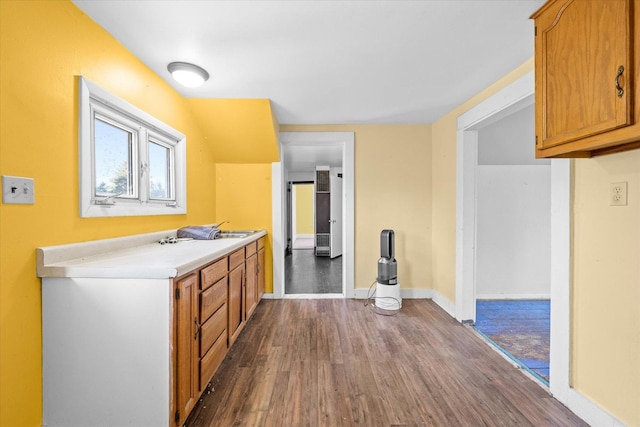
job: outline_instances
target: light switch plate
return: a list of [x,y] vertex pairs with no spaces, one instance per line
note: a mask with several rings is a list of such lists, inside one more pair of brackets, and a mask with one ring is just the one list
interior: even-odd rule
[[34,186],[34,182],[33,178],[29,178],[9,176],[2,176],[2,202],[5,204],[35,204]]

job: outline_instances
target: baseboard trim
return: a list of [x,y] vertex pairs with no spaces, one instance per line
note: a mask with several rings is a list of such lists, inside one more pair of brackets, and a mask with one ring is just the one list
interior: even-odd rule
[[602,427],[622,427],[627,426],[608,412],[586,397],[571,387],[567,393],[568,400],[565,404],[569,409],[590,425]]
[[501,293],[497,294],[476,294],[476,300],[550,300],[551,295],[547,293],[541,294],[510,294]]
[[432,300],[440,307],[452,317],[455,319],[455,303],[451,301],[435,290],[432,290]]
[[294,238],[295,239],[305,239],[314,238],[315,235],[313,234],[296,234]]

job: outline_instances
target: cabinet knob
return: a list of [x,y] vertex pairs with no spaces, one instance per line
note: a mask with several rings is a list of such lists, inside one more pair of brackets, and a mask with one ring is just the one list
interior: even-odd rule
[[617,93],[618,97],[622,97],[624,93],[624,89],[621,87],[620,83],[620,79],[624,71],[624,67],[622,64],[618,69],[618,71],[615,80],[615,86],[617,90]]

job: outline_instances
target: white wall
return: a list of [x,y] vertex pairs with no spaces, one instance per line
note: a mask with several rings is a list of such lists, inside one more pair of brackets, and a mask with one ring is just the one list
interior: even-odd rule
[[478,166],[477,175],[477,247],[476,292],[477,298],[501,298],[548,297],[550,293],[550,179],[549,166]]
[[478,137],[478,165],[550,165],[551,161],[547,159],[535,159],[535,112],[533,104],[479,130]]
[[534,154],[534,107],[530,106],[480,130],[478,136],[477,196],[476,209],[477,232],[476,239],[476,297],[480,299],[487,298],[549,298],[550,291],[550,160],[536,160]]

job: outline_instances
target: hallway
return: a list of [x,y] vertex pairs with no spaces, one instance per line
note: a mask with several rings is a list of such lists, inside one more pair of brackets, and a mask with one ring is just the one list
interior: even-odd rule
[[313,249],[294,249],[291,255],[285,257],[285,294],[342,294],[342,256],[332,259],[328,257],[315,257]]

